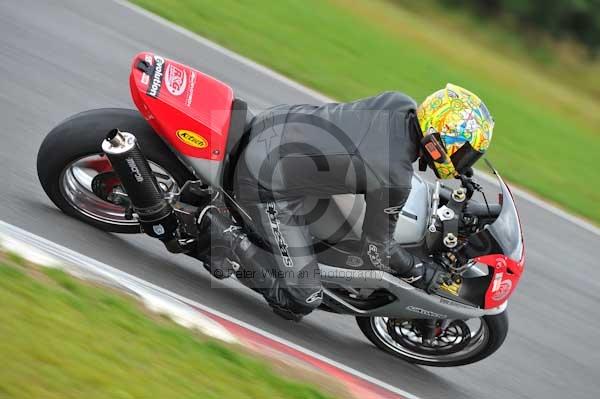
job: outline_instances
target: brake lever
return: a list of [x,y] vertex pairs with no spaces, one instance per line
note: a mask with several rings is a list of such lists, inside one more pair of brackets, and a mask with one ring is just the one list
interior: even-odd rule
[[471,180],[470,183],[472,184],[473,188],[476,191],[481,192],[483,191],[483,187],[475,181]]
[[483,188],[483,187],[471,179],[473,178],[464,175],[460,175],[459,178],[461,181],[462,186],[467,190],[467,200],[471,199],[475,191],[482,192]]
[[462,273],[474,265],[471,264],[458,253],[456,252],[448,252],[450,253],[445,253],[440,256],[439,260],[453,276],[461,276]]

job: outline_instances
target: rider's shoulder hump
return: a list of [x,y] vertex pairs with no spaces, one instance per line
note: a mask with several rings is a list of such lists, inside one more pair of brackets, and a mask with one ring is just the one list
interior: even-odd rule
[[395,91],[387,91],[382,93],[377,96],[373,97],[373,102],[374,108],[381,109],[387,109],[391,111],[403,111],[416,110],[417,104],[415,100],[409,96],[403,93]]

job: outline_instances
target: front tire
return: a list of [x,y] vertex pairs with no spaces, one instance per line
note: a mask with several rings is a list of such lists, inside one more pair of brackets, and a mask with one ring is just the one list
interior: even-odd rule
[[[368,339],[379,348],[410,363],[439,367],[450,367],[466,365],[477,362],[491,355],[499,349],[506,338],[509,326],[507,312],[505,311],[496,315],[484,316],[478,320],[480,328],[472,331],[466,328],[472,335],[463,341],[463,346],[454,352],[450,350],[436,352],[435,350],[420,350],[418,346],[419,339],[418,334],[412,335],[413,341],[408,340],[411,335],[400,330],[404,328],[406,330],[411,321],[401,321],[380,317],[356,317],[358,326]],[[463,321],[458,321],[457,325],[467,325]]]
[[[55,205],[65,213],[105,231],[120,233],[140,233],[140,226],[136,220],[129,220],[124,216],[125,209],[96,196],[89,186],[89,182],[80,182],[71,170],[72,166],[83,160],[89,164],[104,164],[102,172],[106,172],[106,165],[110,170],[110,165],[102,153],[101,144],[108,132],[115,128],[134,134],[144,154],[151,163],[152,169],[174,181],[179,188],[188,180],[194,179],[193,175],[182,164],[150,126],[136,110],[120,109],[98,109],[80,113],[63,121],[46,136],[40,147],[37,158],[37,167],[38,177],[45,192]],[[83,175],[80,170],[90,170],[83,165],[76,174]]]

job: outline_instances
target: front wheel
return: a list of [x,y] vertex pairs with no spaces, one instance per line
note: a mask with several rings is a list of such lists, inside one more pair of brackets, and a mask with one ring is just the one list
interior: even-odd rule
[[134,134],[155,175],[160,186],[167,196],[178,191],[186,181],[195,179],[137,111],[125,109],[98,109],[78,114],[62,122],[47,135],[39,150],[37,160],[37,170],[39,179],[44,190],[57,207],[67,214],[106,231],[120,233],[140,233],[139,221],[127,214],[125,205],[114,199],[119,192],[125,193],[106,156],[102,153],[101,144],[108,132],[116,128]]
[[405,320],[383,317],[356,317],[358,326],[368,339],[379,348],[408,362],[423,365],[441,367],[448,367],[466,365],[479,361],[489,356],[499,349],[506,337],[509,323],[506,310],[498,315],[484,316],[478,319],[438,321],[434,338],[427,340],[422,337],[422,320]]

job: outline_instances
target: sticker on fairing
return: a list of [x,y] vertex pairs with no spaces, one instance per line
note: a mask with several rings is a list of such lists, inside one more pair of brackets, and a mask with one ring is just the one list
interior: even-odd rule
[[176,66],[177,65],[170,64],[166,67],[165,74],[165,83],[168,90],[173,96],[179,96],[184,93],[187,86],[187,74],[185,70]]
[[503,276],[503,273],[500,272],[495,275],[494,280],[492,286],[492,292],[494,292],[499,291]]
[[151,97],[156,98],[158,97],[163,83],[164,69],[165,60],[161,57],[156,55],[154,57],[154,66],[152,71],[150,75],[150,80],[146,94]]
[[[144,71],[145,72],[142,72],[141,80],[140,80],[142,84],[147,85],[148,85],[150,80],[150,76]],[[146,64],[150,66],[153,65],[153,58],[151,55],[147,54],[145,57],[144,62],[145,60]]]
[[512,281],[510,280],[503,280],[500,284],[498,288],[492,295],[492,299],[495,301],[500,301],[506,298],[510,293],[512,289]]
[[196,74],[193,70],[191,73],[189,88],[187,97],[185,103],[187,107],[191,107],[193,100],[196,82]]
[[202,149],[208,147],[208,142],[204,137],[197,133],[188,130],[180,129],[182,130],[177,130],[176,135],[178,139],[188,145],[193,147]]
[[445,283],[440,286],[440,289],[445,291],[455,296],[459,296],[462,284],[460,283],[453,282],[450,284],[445,284]]

